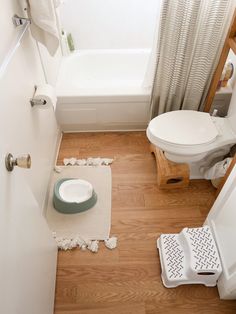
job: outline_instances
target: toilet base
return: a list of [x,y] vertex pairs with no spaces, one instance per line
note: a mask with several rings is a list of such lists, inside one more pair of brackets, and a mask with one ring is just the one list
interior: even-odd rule
[[204,173],[200,171],[200,168],[198,163],[189,163],[191,164],[187,164],[189,165],[190,173],[190,180],[195,179],[204,179]]
[[189,184],[190,173],[188,164],[184,164],[184,163],[181,164],[172,162],[167,159],[166,158],[162,150],[161,150],[157,147],[151,143],[150,148],[151,152],[155,155],[156,159],[157,169],[157,183],[159,188],[164,189],[170,189],[183,188],[188,186]]
[[[164,154],[167,160],[171,161],[178,164],[181,163],[181,160],[185,160],[185,163],[188,164],[190,172],[190,179],[205,179],[204,175],[205,171],[209,169],[211,167],[216,163],[224,159],[224,158],[229,152],[232,145],[226,145],[222,147],[217,147],[213,149],[206,154],[206,153],[201,155],[201,158],[198,157],[198,159],[194,158],[194,156],[189,156],[175,155],[171,153],[164,152]],[[173,161],[173,156],[175,157]]]
[[225,157],[229,152],[231,147],[230,145],[226,145],[226,146],[219,148],[216,149],[212,151],[201,160],[197,162],[188,163],[190,170],[190,179],[205,179],[204,172],[218,162],[224,159]]

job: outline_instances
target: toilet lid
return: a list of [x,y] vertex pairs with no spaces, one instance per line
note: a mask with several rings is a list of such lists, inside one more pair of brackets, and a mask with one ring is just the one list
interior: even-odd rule
[[179,110],[166,113],[158,116],[152,120],[149,124],[149,130],[154,136],[158,138],[162,141],[167,142],[178,145],[197,145],[206,144],[212,142],[217,137],[218,133],[217,129],[210,116],[208,113],[201,112],[188,110]]

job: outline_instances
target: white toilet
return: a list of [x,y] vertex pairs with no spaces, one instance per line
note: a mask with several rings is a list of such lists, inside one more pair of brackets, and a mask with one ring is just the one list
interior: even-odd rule
[[236,142],[236,108],[230,108],[228,116],[224,118],[214,117],[207,113],[189,110],[181,110],[164,113],[151,120],[147,129],[147,136],[151,143],[155,145],[164,151],[166,158],[174,162],[181,163],[188,163],[190,168],[190,179],[204,178],[203,174],[205,170],[229,152],[231,146],[233,146]]

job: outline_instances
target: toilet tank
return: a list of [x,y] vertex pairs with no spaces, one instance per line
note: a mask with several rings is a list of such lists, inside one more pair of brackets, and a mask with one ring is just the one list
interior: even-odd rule
[[235,87],[233,92],[229,108],[227,117],[229,122],[230,122],[231,127],[236,135],[236,87]]

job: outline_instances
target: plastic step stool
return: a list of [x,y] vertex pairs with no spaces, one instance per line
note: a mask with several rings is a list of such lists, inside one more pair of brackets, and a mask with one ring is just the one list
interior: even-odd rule
[[183,284],[203,284],[207,286],[215,286],[222,271],[221,264],[217,248],[209,226],[206,226],[198,228],[185,228],[178,234],[162,234],[157,241],[157,247],[159,250],[162,272],[161,276],[164,286],[168,288],[176,287]]

